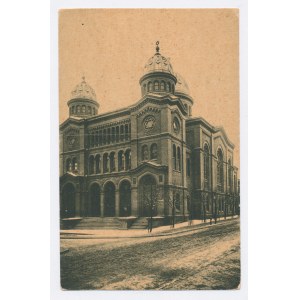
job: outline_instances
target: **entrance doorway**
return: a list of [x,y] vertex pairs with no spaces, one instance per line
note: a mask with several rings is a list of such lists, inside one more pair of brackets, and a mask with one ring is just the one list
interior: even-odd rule
[[111,182],[109,182],[105,184],[104,191],[104,216],[107,217],[114,217],[115,215],[115,185]]
[[72,183],[67,183],[63,188],[61,196],[61,200],[60,211],[61,218],[68,218],[75,217],[75,188]]
[[126,180],[122,182],[120,186],[120,216],[122,217],[126,217],[131,215],[131,185],[129,181]]

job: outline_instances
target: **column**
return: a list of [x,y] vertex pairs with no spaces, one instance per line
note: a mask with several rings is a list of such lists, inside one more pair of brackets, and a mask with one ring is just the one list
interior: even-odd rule
[[139,216],[139,211],[138,198],[137,187],[132,187],[131,192],[131,212],[132,210],[131,214],[134,216]]
[[118,217],[119,217],[120,213],[119,215],[120,209],[120,197],[119,190],[118,188],[115,192],[115,216]]
[[100,203],[101,217],[104,217],[104,194],[101,190],[100,195]]

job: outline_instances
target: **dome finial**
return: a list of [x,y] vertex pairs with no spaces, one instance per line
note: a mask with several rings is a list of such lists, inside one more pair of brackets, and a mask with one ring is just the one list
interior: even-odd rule
[[157,45],[156,47],[156,51],[158,54],[160,49],[158,45],[159,45],[159,41],[157,41],[156,44]]

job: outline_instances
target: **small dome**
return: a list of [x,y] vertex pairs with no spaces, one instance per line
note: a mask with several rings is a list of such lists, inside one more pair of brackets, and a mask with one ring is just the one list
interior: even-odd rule
[[157,45],[156,49],[156,53],[149,59],[144,68],[145,74],[155,72],[165,72],[174,75],[173,69],[171,63],[170,64],[170,59],[163,56],[159,53],[159,48],[158,46],[159,42],[157,42],[156,45]]
[[94,89],[86,83],[85,78],[86,77],[82,77],[82,82],[76,86],[72,92],[71,93],[71,99],[88,99],[96,101],[96,95]]
[[175,93],[177,92],[187,94],[185,95],[189,95],[190,91],[189,92],[189,88],[186,82],[182,76],[180,74],[176,73],[177,82],[175,88]]

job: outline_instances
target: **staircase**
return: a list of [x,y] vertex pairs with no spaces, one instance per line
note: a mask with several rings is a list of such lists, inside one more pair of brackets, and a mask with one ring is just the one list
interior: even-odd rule
[[119,218],[111,217],[103,217],[105,218],[97,217],[85,217],[74,227],[72,228],[75,229],[86,229],[84,230],[91,229],[120,229],[121,227],[121,222],[117,219]]
[[147,229],[148,223],[147,218],[145,217],[141,217],[139,218],[134,222],[130,228],[131,229]]

